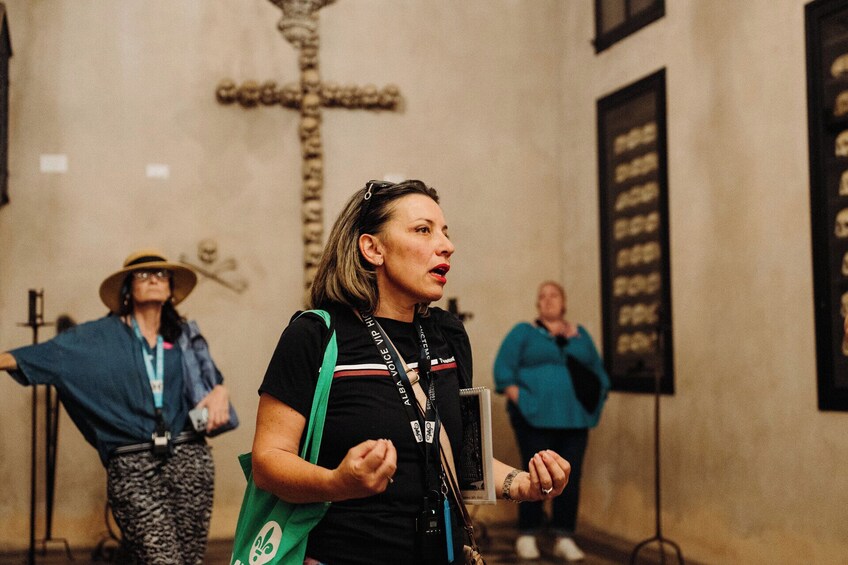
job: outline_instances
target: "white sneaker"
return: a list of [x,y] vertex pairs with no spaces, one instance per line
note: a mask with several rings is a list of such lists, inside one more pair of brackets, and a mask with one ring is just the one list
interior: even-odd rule
[[553,552],[555,556],[563,558],[568,561],[581,561],[585,559],[585,554],[575,543],[572,538],[566,537],[559,537],[554,546]]
[[534,560],[540,558],[540,553],[537,546],[536,537],[532,535],[521,535],[516,539],[515,549],[518,557],[523,560]]

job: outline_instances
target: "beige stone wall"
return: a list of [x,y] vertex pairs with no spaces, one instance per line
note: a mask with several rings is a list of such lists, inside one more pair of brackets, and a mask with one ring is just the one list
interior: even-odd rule
[[[30,343],[31,333],[15,324],[26,317],[26,289],[44,288],[48,320],[65,311],[81,322],[105,314],[96,288],[130,250],[147,244],[162,247],[173,257],[193,253],[200,238],[215,237],[223,257],[235,257],[250,289],[240,295],[205,279],[180,310],[201,323],[242,418],[243,428],[213,441],[218,476],[211,536],[231,536],[244,484],[235,456],[250,449],[258,386],[279,334],[301,300],[300,157],[296,113],[282,108],[218,106],[213,93],[220,78],[297,81],[296,53],[275,28],[280,11],[264,0],[156,0],[140,3],[117,0],[6,0],[15,55],[11,61],[10,204],[0,210],[0,351]],[[400,85],[406,109],[398,114],[333,109],[324,112],[326,218],[334,218],[347,196],[369,179],[392,173],[422,179],[439,189],[457,251],[446,292],[476,316],[467,325],[476,349],[478,383],[489,383],[494,350],[510,324],[532,314],[535,282],[561,274],[561,241],[560,3],[510,1],[458,3],[446,1],[341,0],[322,13],[322,70],[326,81]],[[105,475],[94,453],[64,416],[61,422],[54,536],[67,538],[74,547],[92,546],[104,531]],[[28,533],[30,392],[3,376],[0,383],[0,552],[26,546]],[[40,154],[67,154],[69,166],[66,174],[40,174]],[[514,448],[500,403],[497,409],[498,451],[514,458]],[[145,166],[154,162],[171,166],[169,180],[146,179]]]
[[[501,339],[515,321],[532,318],[535,286],[543,278],[562,278],[569,290],[570,313],[600,341],[595,101],[600,97],[663,67],[667,68],[671,252],[677,394],[662,401],[664,534],[682,545],[686,556],[707,563],[840,563],[844,561],[848,480],[839,465],[845,450],[845,414],[817,411],[810,253],[803,0],[680,0],[668,3],[666,17],[597,56],[589,43],[594,33],[591,0],[491,0],[461,3],[444,0],[341,0],[322,12],[322,74],[336,83],[399,84],[407,102],[401,114],[330,109],[324,113],[327,218],[333,218],[347,196],[365,180],[391,174],[422,178],[439,189],[457,249],[446,293],[475,315],[467,325],[475,348],[477,383],[491,383],[491,363]],[[153,243],[176,255],[192,254],[199,239],[214,236],[224,257],[235,257],[251,287],[241,295],[204,280],[182,310],[204,327],[244,422],[243,428],[214,441],[218,476],[212,536],[230,536],[244,485],[234,456],[250,448],[258,384],[284,322],[300,304],[301,262],[297,115],[288,109],[219,107],[212,94],[219,78],[296,80],[295,52],[276,32],[277,10],[265,1],[6,0],[12,30],[10,187],[13,203],[0,211],[0,351],[28,343],[31,333],[14,325],[25,318],[27,288],[45,288],[48,319],[66,311],[81,321],[104,314],[95,289],[132,248]],[[653,535],[652,402],[650,396],[613,393],[600,427],[591,434],[581,509],[581,522],[634,541]],[[95,543],[103,530],[104,474],[94,454],[67,419],[62,419],[54,533],[78,547]],[[0,381],[0,551],[25,547],[27,529],[30,393],[3,377]],[[496,454],[519,465],[500,397],[495,406]],[[39,173],[39,155],[67,153],[70,171],[60,176]],[[145,178],[146,163],[168,163],[172,176],[166,181]],[[486,520],[511,519],[515,506],[480,510]]]
[[[594,35],[592,2],[565,2],[562,35],[566,42],[563,70],[564,193],[566,226],[564,264],[575,315],[588,320],[592,329],[600,332],[595,111],[595,100],[662,67],[667,68],[670,223],[676,395],[662,401],[663,525],[665,535],[682,544],[685,556],[709,563],[845,563],[848,477],[841,469],[848,415],[817,411],[810,236],[803,0],[686,0],[666,3],[666,17],[597,56],[586,39]],[[647,395],[613,394],[602,422],[591,438],[581,518],[587,523],[635,541],[654,534],[653,489],[653,400]]]

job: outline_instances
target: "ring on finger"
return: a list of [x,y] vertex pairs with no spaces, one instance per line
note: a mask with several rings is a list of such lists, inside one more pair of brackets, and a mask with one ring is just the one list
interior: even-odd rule
[[553,491],[553,487],[545,488],[540,488],[543,495],[547,495],[551,493]]

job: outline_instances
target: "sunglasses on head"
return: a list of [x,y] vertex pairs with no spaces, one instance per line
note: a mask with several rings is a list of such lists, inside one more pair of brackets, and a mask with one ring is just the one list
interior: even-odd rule
[[372,198],[376,192],[382,189],[388,188],[395,185],[395,183],[387,181],[383,181],[371,180],[366,183],[366,191],[363,197],[363,203],[360,212],[358,223],[359,228],[362,229],[364,220],[370,210]]

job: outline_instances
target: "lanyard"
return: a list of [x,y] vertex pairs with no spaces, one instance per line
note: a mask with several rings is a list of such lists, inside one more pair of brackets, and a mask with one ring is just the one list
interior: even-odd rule
[[140,341],[142,356],[144,360],[147,374],[153,394],[154,403],[157,413],[161,413],[163,405],[164,370],[163,339],[161,335],[157,335],[157,340],[155,349],[156,363],[156,369],[154,374],[152,360],[153,354],[149,352],[134,316],[132,319],[132,325],[135,335]]
[[418,370],[418,378],[423,380],[421,386],[427,385],[426,406],[421,410],[415,410],[419,405],[413,390],[414,383],[410,381],[405,364],[388,336],[377,321],[369,314],[361,314],[362,319],[371,336],[380,355],[397,387],[401,401],[407,413],[414,437],[424,457],[425,473],[428,491],[427,500],[441,499],[444,516],[446,550],[449,563],[454,560],[454,553],[450,505],[446,495],[447,491],[444,473],[439,469],[439,476],[434,476],[430,463],[431,451],[437,467],[440,463],[439,453],[441,424],[435,402],[434,378],[430,375],[431,361],[427,339],[422,327],[416,318],[414,323],[419,335],[420,344]]
[[414,438],[425,458],[425,465],[429,467],[430,452],[433,452],[434,460],[438,462],[438,443],[440,420],[436,409],[434,380],[429,377],[430,360],[429,349],[426,337],[420,324],[416,320],[415,325],[418,332],[421,346],[418,368],[420,379],[424,379],[421,383],[427,385],[428,392],[423,415],[416,408],[416,402],[411,382],[405,370],[403,361],[380,324],[370,314],[362,313],[361,317],[372,338],[379,353],[397,387],[401,401],[407,413]]

